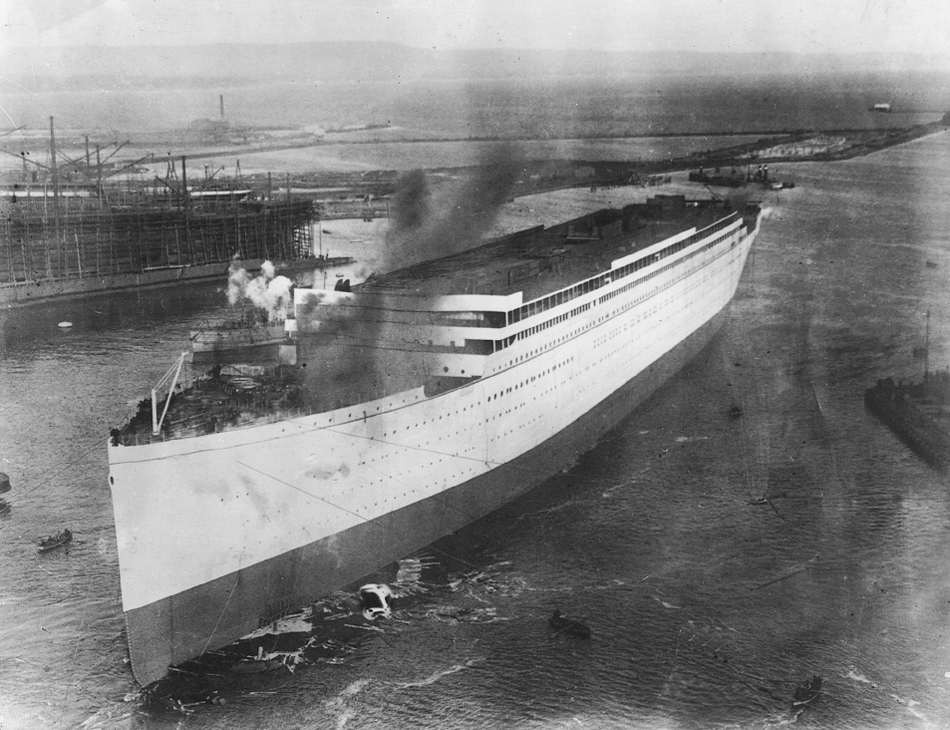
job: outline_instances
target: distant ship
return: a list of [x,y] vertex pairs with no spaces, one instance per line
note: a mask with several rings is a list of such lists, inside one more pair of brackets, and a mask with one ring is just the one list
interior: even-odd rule
[[568,466],[703,349],[723,323],[760,224],[761,212],[755,205],[734,211],[721,201],[689,201],[681,196],[657,196],[644,203],[598,212],[549,228],[539,226],[462,253],[375,277],[346,291],[296,288],[291,347],[282,347],[280,364],[251,366],[234,363],[183,379],[185,353],[129,422],[112,431],[108,452],[123,601],[133,673],[143,685],[161,679],[171,667],[233,641],[493,511]]
[[865,403],[868,409],[887,425],[918,454],[937,469],[945,471],[950,467],[950,371],[926,372],[923,382],[896,382],[891,378],[883,378],[865,392]]

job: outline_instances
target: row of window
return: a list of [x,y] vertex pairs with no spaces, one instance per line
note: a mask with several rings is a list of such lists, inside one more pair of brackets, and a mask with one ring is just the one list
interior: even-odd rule
[[[729,232],[716,238],[690,254],[647,275],[639,278],[599,298],[598,302],[603,303],[659,275],[705,251],[712,248],[732,236],[735,232]],[[529,328],[502,340],[495,341],[495,348],[496,352],[509,346],[517,340],[523,339],[543,330],[553,326],[591,308],[592,303],[586,303],[564,314]],[[650,290],[623,309],[625,309],[645,298],[648,294],[652,294],[654,290]]]
[[487,397],[487,401],[489,402],[517,390],[533,382],[542,377],[552,373],[557,369],[565,366],[575,359],[571,357],[564,361],[556,364],[536,375],[532,376],[521,382],[504,390],[499,391]]
[[727,217],[688,237],[669,246],[654,254],[642,257],[631,263],[612,271],[581,282],[569,288],[528,303],[515,310],[508,312],[507,323],[509,325],[542,312],[606,285],[613,279],[624,277],[669,256],[726,227],[735,221],[738,213],[732,213]]
[[[530,376],[520,382],[491,394],[487,395],[484,402],[487,403],[498,399],[521,389],[545,376],[552,374],[559,368],[565,367],[574,361],[575,357],[571,356],[551,366],[537,375]],[[455,411],[440,415],[432,418],[433,426],[437,425],[437,421],[442,421],[444,417],[447,423],[452,415],[458,415],[482,405],[482,400],[478,401]],[[428,425],[428,419],[404,427],[404,431]],[[397,426],[392,432],[388,431],[383,434],[384,439],[398,434],[400,430]],[[465,453],[475,447],[471,447],[460,453]],[[461,431],[456,431],[454,435],[460,435]],[[445,435],[451,436],[453,434],[449,433]]]
[[701,253],[710,249],[732,236],[734,232],[729,232],[720,236],[673,263],[666,265],[646,276],[635,280],[599,298],[599,303],[603,303],[656,276],[667,271],[674,266],[677,266]]
[[524,339],[544,329],[551,327],[590,309],[593,303],[588,302],[565,313],[540,324],[521,331],[507,338],[495,342],[495,351],[503,349],[509,346],[518,340]]

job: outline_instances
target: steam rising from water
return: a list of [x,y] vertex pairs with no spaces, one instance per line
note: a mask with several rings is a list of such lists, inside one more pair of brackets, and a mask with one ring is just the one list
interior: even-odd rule
[[249,302],[260,310],[266,312],[269,322],[280,322],[286,318],[287,307],[291,300],[291,280],[284,276],[276,276],[275,266],[268,260],[262,264],[260,274],[255,277],[239,266],[236,261],[232,261],[229,271],[228,300],[232,306],[245,302]]

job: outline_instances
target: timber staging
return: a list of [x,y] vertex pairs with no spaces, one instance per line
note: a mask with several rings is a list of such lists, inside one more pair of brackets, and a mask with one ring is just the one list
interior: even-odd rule
[[250,190],[226,189],[195,194],[155,194],[141,190],[99,189],[92,191],[78,187],[35,191],[18,185],[12,194],[0,197],[0,306],[10,306],[54,297],[221,277],[236,258],[246,268],[258,268],[263,260],[292,262],[313,257],[311,226],[315,211],[310,201],[296,199],[276,200],[253,197]]

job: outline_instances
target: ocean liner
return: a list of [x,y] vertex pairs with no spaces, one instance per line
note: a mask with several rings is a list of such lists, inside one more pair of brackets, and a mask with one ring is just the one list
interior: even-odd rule
[[294,344],[282,347],[279,365],[222,365],[186,377],[184,354],[129,422],[112,431],[108,450],[123,602],[133,674],[143,685],[162,678],[170,667],[229,643],[485,515],[536,486],[590,448],[707,344],[725,318],[761,219],[756,205],[737,210],[720,201],[692,201],[670,194],[616,210],[604,210],[552,227],[536,227],[460,253],[375,277],[348,290],[296,289],[288,330]]

